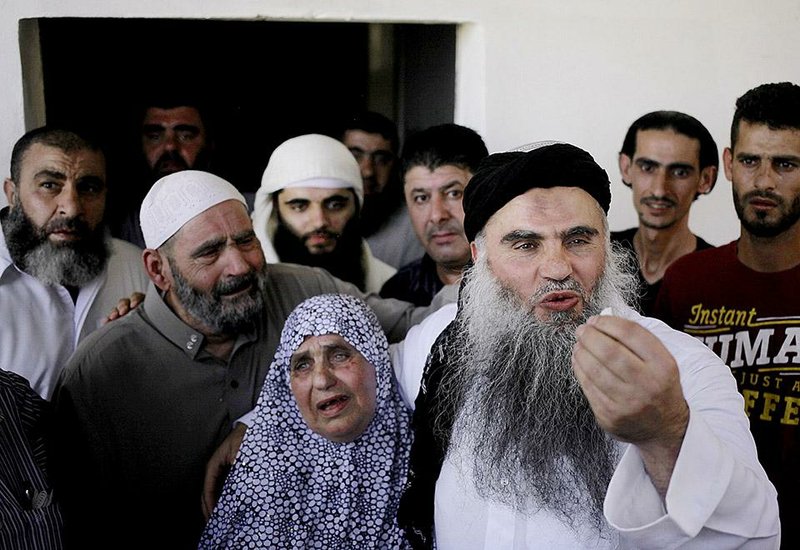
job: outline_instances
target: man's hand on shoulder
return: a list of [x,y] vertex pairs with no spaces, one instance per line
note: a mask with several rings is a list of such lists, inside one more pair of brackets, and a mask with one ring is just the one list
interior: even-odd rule
[[235,427],[220,445],[208,461],[205,474],[202,498],[202,507],[205,518],[208,520],[218,499],[227,474],[237,455],[247,428],[245,424],[237,423]]
[[145,294],[137,292],[134,292],[131,296],[120,299],[115,307],[111,311],[104,321],[104,324],[122,317],[128,314],[140,305],[144,300]]
[[593,317],[576,331],[577,341],[573,353],[573,369],[600,426],[617,439],[634,444],[639,450],[653,485],[663,497],[666,493],[674,466],[677,459],[689,420],[689,409],[682,392],[678,367],[673,357],[659,339],[639,324],[623,318],[603,315]]

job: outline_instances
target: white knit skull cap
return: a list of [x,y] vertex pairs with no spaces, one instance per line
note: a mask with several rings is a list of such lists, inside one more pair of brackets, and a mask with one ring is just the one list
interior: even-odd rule
[[556,144],[562,144],[566,142],[554,140],[542,140],[539,141],[528,143],[508,150],[507,152],[527,152],[544,147]]
[[337,140],[327,136],[316,134],[308,134],[289,139],[275,149],[263,174],[260,192],[264,194],[271,194],[299,182],[316,179],[339,180],[342,188],[353,188],[360,205],[363,205],[363,185],[359,167],[357,162],[346,146]]
[[158,180],[152,187],[144,199],[140,211],[140,223],[146,247],[150,249],[157,249],[189,221],[201,213],[218,204],[228,200],[236,200],[247,206],[245,200],[241,194],[232,184],[217,176],[203,171],[185,170],[168,175]]

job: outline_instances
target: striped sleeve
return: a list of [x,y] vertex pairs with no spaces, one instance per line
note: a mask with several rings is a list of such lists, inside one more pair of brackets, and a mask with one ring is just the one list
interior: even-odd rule
[[48,404],[35,393],[24,378],[0,369],[0,549],[58,549],[63,547],[61,513],[53,498],[52,490],[46,475],[45,415]]

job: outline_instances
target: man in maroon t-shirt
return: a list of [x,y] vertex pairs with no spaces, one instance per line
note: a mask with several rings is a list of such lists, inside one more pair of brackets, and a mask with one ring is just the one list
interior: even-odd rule
[[742,394],[761,462],[778,491],[781,514],[783,548],[798,548],[800,543],[800,431],[800,284],[800,86],[789,83],[760,85],[738,99],[731,132],[731,147],[725,149],[723,157],[726,176],[732,183],[734,203],[741,225],[741,238],[725,246],[684,256],[667,270],[653,313],[675,328],[696,336],[718,354],[731,368]]

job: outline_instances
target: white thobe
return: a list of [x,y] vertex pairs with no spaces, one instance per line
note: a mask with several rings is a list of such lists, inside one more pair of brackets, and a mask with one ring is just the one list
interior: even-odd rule
[[[661,498],[650,481],[636,446],[620,444],[624,452],[609,485],[604,504],[604,513],[609,529],[602,538],[585,523],[573,530],[549,512],[524,513],[477,495],[469,470],[469,457],[464,461],[458,451],[449,452],[436,485],[435,506],[435,528],[438,548],[442,550],[549,548],[689,548],[706,549],[729,548],[779,548],[780,534],[776,493],[758,461],[743,402],[729,368],[701,342],[685,334],[673,330],[658,320],[644,317],[629,309],[615,313],[638,323],[656,335],[673,355],[679,368],[683,392],[690,410],[690,420],[665,498]],[[403,398],[412,406],[431,345],[455,316],[457,308],[453,303],[443,307],[409,331],[406,340],[391,350]]]
[[2,230],[0,230],[0,318],[0,368],[18,373],[29,381],[31,387],[45,399],[49,399],[58,376],[81,340],[101,325],[120,298],[128,297],[134,292],[144,292],[149,280],[144,270],[140,249],[124,241],[108,238],[110,253],[105,269],[94,279],[82,287],[74,303],[67,289],[59,285],[46,285],[16,267],[11,260]]

